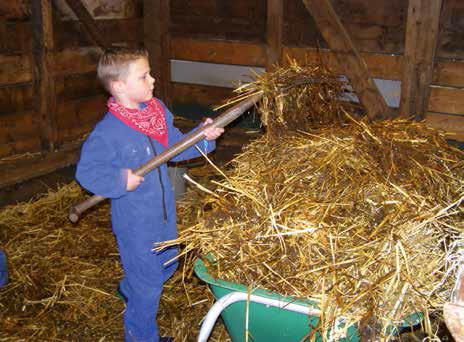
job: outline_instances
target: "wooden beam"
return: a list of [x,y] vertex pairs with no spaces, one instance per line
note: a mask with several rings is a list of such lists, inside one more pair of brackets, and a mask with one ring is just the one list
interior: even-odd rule
[[41,140],[43,149],[53,151],[56,147],[57,135],[56,112],[56,96],[54,79],[51,70],[54,64],[54,45],[52,21],[52,8],[51,1],[47,0],[30,0],[31,10],[32,31],[33,35],[32,39],[33,71],[33,79],[36,109],[39,114],[39,122],[41,129]]
[[31,156],[29,156],[9,162],[3,162],[0,166],[0,188],[15,184],[36,177],[47,174],[56,170],[76,163],[79,157],[79,154],[82,141],[74,141],[54,152],[48,152],[36,153]]
[[82,23],[84,30],[89,36],[97,45],[103,49],[109,48],[112,45],[108,42],[107,42],[103,35],[100,31],[97,25],[92,16],[87,9],[80,0],[65,0],[68,5],[72,10],[80,22]]
[[453,115],[449,114],[429,112],[425,114],[425,122],[431,127],[447,132],[447,139],[450,139],[459,141],[464,142],[464,115]]
[[[203,62],[239,65],[244,65],[265,67],[267,62],[266,44],[259,43],[174,37],[171,40],[171,58],[176,59]],[[101,52],[98,47],[66,48],[56,52],[54,58],[53,73],[55,77],[92,72],[96,71],[95,57]],[[29,55],[0,55],[0,85],[5,86],[21,85],[32,81],[31,61]],[[360,54],[367,65],[371,77],[396,80],[401,80],[403,55],[398,55],[364,52]],[[433,85],[464,88],[464,64],[464,60],[448,60],[435,58]],[[332,51],[327,49],[319,49],[308,47],[289,47],[284,45],[282,52],[282,64],[286,65],[287,59],[283,57],[288,56],[297,60],[310,62],[320,59],[335,72],[342,74],[344,69],[339,66]]]
[[203,85],[181,83],[173,82],[172,85],[172,97],[173,101],[186,104],[193,103],[198,104],[212,108],[215,105],[223,104],[226,99],[230,98],[233,94],[233,89]]
[[267,38],[267,70],[272,69],[272,65],[281,64],[282,48],[282,38],[283,34],[284,14],[283,0],[267,0],[267,30],[266,34]]
[[238,41],[215,40],[174,37],[171,40],[171,50],[170,57],[173,59],[213,63],[253,66],[257,66],[266,67],[267,59],[266,45],[261,43],[257,43]]
[[[402,75],[402,56],[398,55],[384,54],[367,52],[365,53],[361,53],[361,55],[366,64],[371,77],[376,78],[395,80],[400,80]],[[322,62],[326,66],[335,73],[341,74],[345,73],[343,65],[339,65],[336,54],[332,51],[328,49],[320,49],[304,47],[284,47],[283,51],[283,55],[301,62],[316,63]],[[288,60],[286,57],[283,62],[284,66],[288,64]]]
[[319,30],[331,49],[336,53],[336,58],[339,65],[343,67],[345,74],[349,79],[358,97],[367,110],[367,114],[370,119],[380,119],[394,116],[394,112],[388,107],[373,80],[370,76],[365,62],[362,58],[334,10],[331,4],[330,0],[303,0],[304,5],[313,17]]
[[453,114],[464,115],[464,91],[463,89],[444,87],[434,87],[430,87],[429,96],[428,106],[427,110],[433,112],[437,112]]
[[427,110],[430,93],[430,85],[432,81],[435,54],[437,43],[439,19],[442,0],[409,0],[408,16],[406,32],[402,84],[402,92],[400,106],[400,115],[407,117],[413,116],[418,120],[423,119]]
[[170,12],[170,0],[143,0],[144,32],[144,43],[149,55],[149,60],[152,72],[156,80],[155,87],[155,94],[169,106],[171,101],[170,96],[170,60],[169,56],[170,52],[170,39],[169,34]]

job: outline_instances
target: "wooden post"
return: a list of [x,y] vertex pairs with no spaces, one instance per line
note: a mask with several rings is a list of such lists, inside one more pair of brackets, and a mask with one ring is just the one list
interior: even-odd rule
[[271,70],[275,64],[281,64],[282,45],[283,28],[284,10],[283,4],[283,0],[267,0],[267,70]]
[[418,120],[423,119],[427,111],[430,94],[430,85],[432,81],[433,74],[434,60],[438,37],[440,12],[442,0],[409,0],[408,17],[407,22],[404,57],[403,62],[403,72],[401,89],[400,116],[413,117]]
[[171,71],[170,70],[170,41],[169,34],[170,12],[170,0],[143,0],[144,26],[144,43],[149,55],[149,60],[152,73],[156,80],[155,87],[155,94],[169,106],[171,105],[170,92]]
[[30,0],[32,28],[32,34],[33,84],[35,103],[35,107],[38,113],[41,140],[43,149],[52,151],[56,150],[57,136],[56,103],[56,94],[54,78],[52,73],[54,62],[54,45],[52,21],[52,5],[50,0]]
[[68,5],[72,10],[78,19],[82,24],[84,29],[92,40],[100,47],[103,49],[107,48],[111,46],[111,44],[107,42],[103,35],[100,31],[95,21],[92,16],[87,9],[80,0],[65,0]]
[[361,102],[367,110],[367,114],[370,119],[378,119],[394,117],[394,112],[386,103],[373,80],[370,76],[365,62],[356,48],[343,25],[332,7],[330,0],[302,0],[307,9],[313,17],[318,28],[334,54],[338,64],[343,68],[355,91]]

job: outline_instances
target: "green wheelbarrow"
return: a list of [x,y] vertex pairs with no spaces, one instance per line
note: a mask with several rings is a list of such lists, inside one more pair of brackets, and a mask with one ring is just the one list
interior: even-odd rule
[[[209,273],[205,264],[202,260],[196,260],[194,267],[195,272],[199,278],[208,284],[216,300],[215,304],[210,308],[203,321],[198,338],[198,342],[207,342],[216,321],[220,315],[233,342],[239,342],[246,341],[246,333],[250,342],[299,342],[310,336],[312,331],[315,341],[323,341],[322,337],[319,332],[314,331],[319,324],[320,311],[315,302],[308,300],[296,300],[291,297],[286,297],[273,292],[262,289],[255,289],[249,290],[246,286],[229,282],[215,278]],[[325,340],[344,342],[357,342],[362,341],[356,324],[346,328],[342,317],[337,322],[338,332],[330,332]],[[423,318],[423,313],[415,313],[403,319],[400,327],[392,327],[388,332],[393,336],[399,334],[400,330],[409,328],[420,324]]]
[[[202,260],[197,260],[194,267],[195,272],[200,279],[206,282],[217,300],[207,313],[203,321],[198,338],[198,342],[207,342],[217,318],[221,315],[227,330],[233,342],[246,341],[246,333],[248,333],[249,341],[258,342],[285,342],[300,341],[306,337],[318,324],[320,312],[315,302],[299,300],[289,297],[285,297],[270,291],[259,289],[248,290],[246,286],[232,283],[217,279],[211,276]],[[360,340],[356,327],[348,327],[345,338],[337,339],[337,341],[349,341],[356,342]],[[316,340],[323,340],[317,332]]]

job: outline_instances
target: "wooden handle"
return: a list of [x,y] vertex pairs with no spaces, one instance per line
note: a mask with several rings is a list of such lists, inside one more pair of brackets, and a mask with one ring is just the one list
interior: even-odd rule
[[[157,167],[166,162],[204,138],[204,131],[211,126],[219,127],[221,128],[226,126],[244,113],[248,109],[254,105],[262,96],[262,94],[256,94],[240,102],[226,111],[215,119],[212,123],[202,127],[192,133],[144,164],[134,171],[135,175],[143,176]],[[78,221],[82,213],[91,207],[99,203],[106,198],[98,195],[94,195],[88,199],[78,204],[71,207],[69,215],[70,221],[74,223]]]

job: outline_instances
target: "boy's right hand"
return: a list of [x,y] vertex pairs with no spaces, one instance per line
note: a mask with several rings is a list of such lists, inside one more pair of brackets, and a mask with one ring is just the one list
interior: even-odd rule
[[133,191],[144,181],[144,177],[140,176],[134,174],[131,169],[128,169],[127,182],[126,190],[129,191]]

